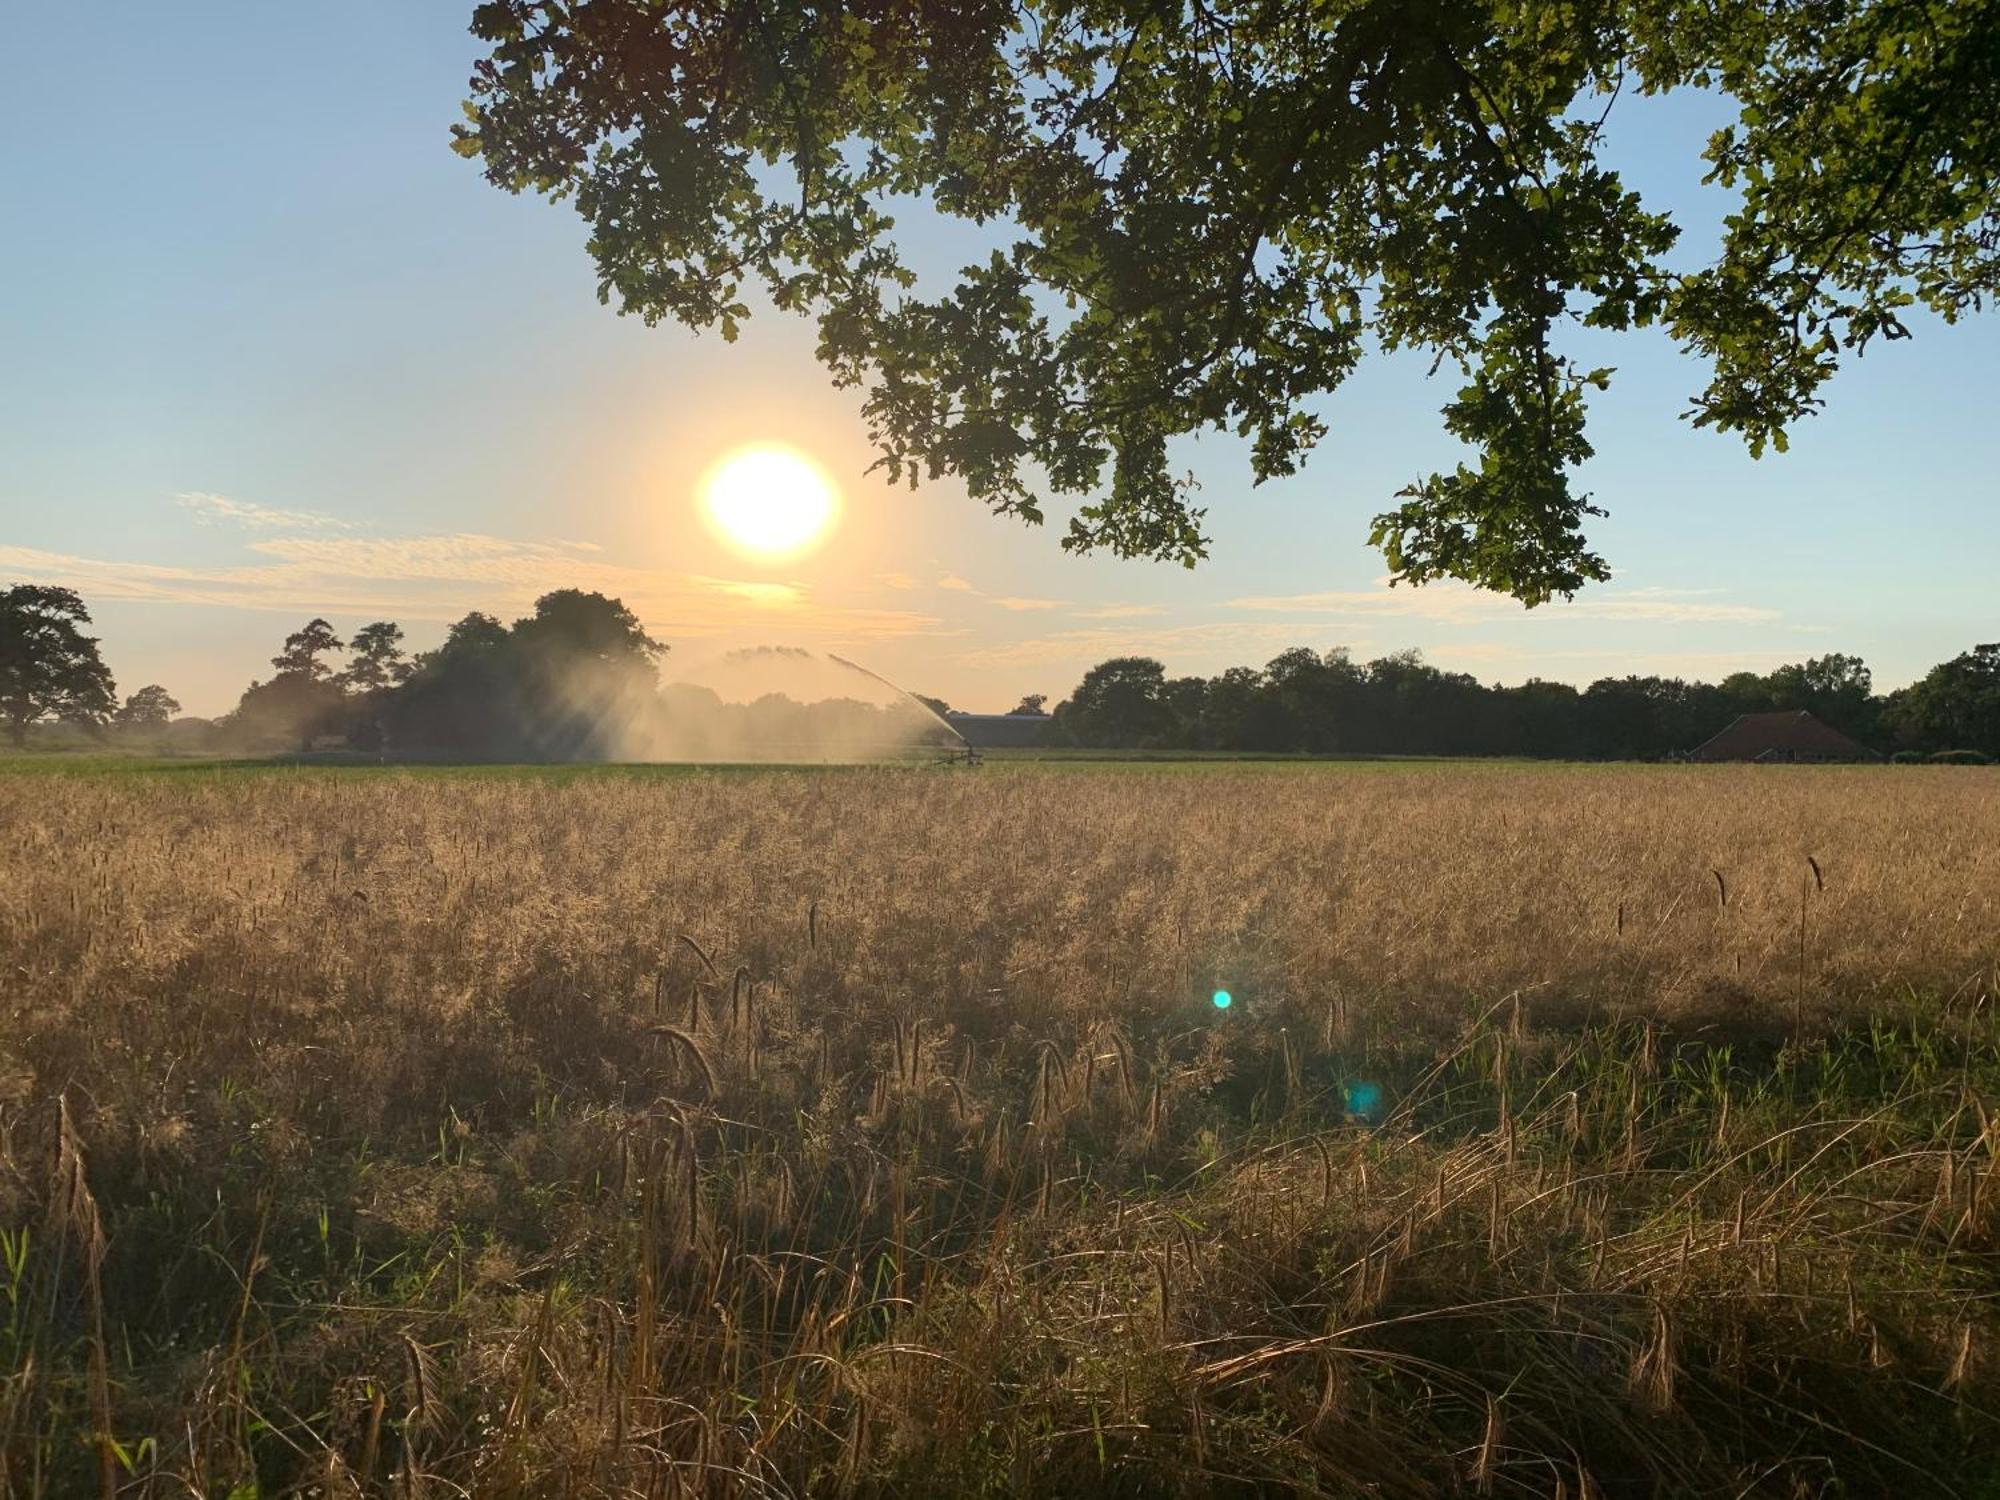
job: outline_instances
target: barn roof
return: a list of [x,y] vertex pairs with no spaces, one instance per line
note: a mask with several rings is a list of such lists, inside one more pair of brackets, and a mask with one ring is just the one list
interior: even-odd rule
[[1700,761],[1864,761],[1881,759],[1877,753],[1803,710],[1740,714],[1730,725],[1691,752],[1691,758]]
[[968,745],[980,748],[1023,748],[1041,745],[1052,720],[1047,714],[979,714],[951,711],[946,716],[946,721]]

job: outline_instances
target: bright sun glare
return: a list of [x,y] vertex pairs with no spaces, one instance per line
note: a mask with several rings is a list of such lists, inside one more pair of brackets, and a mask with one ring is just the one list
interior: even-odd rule
[[710,469],[700,485],[700,501],[709,522],[727,543],[744,553],[769,560],[790,557],[810,549],[824,537],[837,517],[841,500],[832,482],[816,464],[795,449],[775,444],[762,444],[731,452]]

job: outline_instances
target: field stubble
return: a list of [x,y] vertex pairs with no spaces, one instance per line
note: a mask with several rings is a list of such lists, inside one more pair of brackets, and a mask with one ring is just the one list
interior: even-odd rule
[[869,771],[551,782],[319,775],[0,778],[0,1495],[1379,1494],[1994,1494],[2000,1144],[1994,981],[2000,938],[2000,787],[1979,772],[1756,769],[1261,775],[1214,767],[1199,774]]

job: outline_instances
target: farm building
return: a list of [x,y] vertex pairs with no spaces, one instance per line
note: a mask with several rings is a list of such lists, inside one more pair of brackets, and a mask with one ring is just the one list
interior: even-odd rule
[[951,711],[945,717],[946,721],[961,737],[967,745],[975,749],[1028,748],[1043,745],[1052,720],[1045,714],[979,714]]
[[1694,762],[1814,763],[1875,761],[1881,758],[1877,753],[1814,717],[1809,711],[1800,710],[1739,715],[1729,726],[1689,753]]

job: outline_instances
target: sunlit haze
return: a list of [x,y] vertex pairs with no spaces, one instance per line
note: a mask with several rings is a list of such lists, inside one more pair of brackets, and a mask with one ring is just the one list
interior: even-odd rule
[[811,458],[780,444],[762,444],[734,452],[719,462],[701,481],[700,498],[705,517],[729,545],[755,560],[776,561],[796,556],[816,546],[839,517],[839,497],[831,481]]

